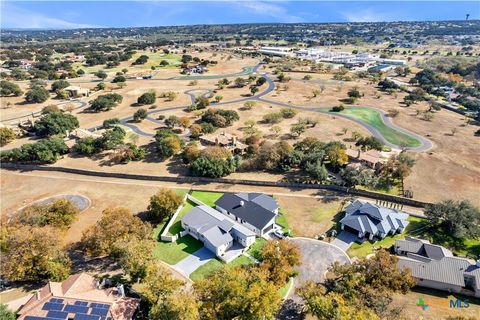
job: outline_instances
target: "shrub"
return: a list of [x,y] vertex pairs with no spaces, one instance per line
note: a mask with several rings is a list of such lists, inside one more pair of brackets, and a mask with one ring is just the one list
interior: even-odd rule
[[291,108],[282,108],[281,111],[280,111],[283,118],[292,118],[299,112],[295,109]]
[[155,136],[157,152],[159,156],[163,159],[171,157],[179,153],[184,143],[184,141],[177,136],[171,129],[164,128],[157,131]]
[[148,116],[147,110],[142,108],[136,111],[133,116],[133,120],[136,122],[140,122]]
[[61,137],[56,136],[30,144],[25,144],[18,148],[1,153],[1,160],[9,162],[27,162],[50,163],[55,163],[61,155],[67,154],[69,150],[65,143]]
[[270,113],[263,116],[263,120],[265,123],[272,124],[280,123],[282,121],[283,117],[281,113]]
[[59,112],[50,112],[45,114],[41,119],[36,122],[33,128],[37,135],[45,137],[46,136],[58,135],[59,134],[65,135],[67,131],[70,131],[74,129],[79,127],[79,122],[77,118],[71,114]]
[[204,122],[209,123],[216,127],[227,127],[233,124],[233,122],[239,120],[239,116],[237,112],[232,110],[214,109],[209,109],[201,116],[201,121]]
[[122,102],[123,98],[122,96],[116,93],[111,93],[107,94],[98,96],[95,100],[90,101],[90,109],[91,109],[98,112],[99,111],[106,111],[110,110],[117,105]]
[[27,92],[25,96],[26,101],[32,103],[41,103],[47,101],[50,96],[49,91],[44,88],[40,86],[34,86],[28,91]]
[[340,112],[344,110],[346,108],[342,105],[338,105],[340,106],[336,106],[332,107],[331,111],[336,112]]
[[125,76],[121,75],[117,75],[112,81],[112,83],[125,83],[126,81],[126,80]]
[[23,92],[17,84],[5,80],[1,80],[0,83],[0,96],[4,97],[12,95],[16,96],[20,96],[24,93]]
[[120,123],[120,120],[117,118],[111,118],[103,121],[103,128],[106,129],[113,128],[111,127],[115,126],[115,125]]
[[59,92],[59,91],[64,89],[69,86],[70,86],[70,83],[68,81],[64,80],[56,80],[58,81],[54,81],[51,86],[51,90],[54,92]]
[[156,99],[156,95],[154,91],[150,91],[150,92],[145,93],[138,97],[137,102],[138,104],[143,105],[151,104],[155,103]]
[[0,146],[4,146],[15,139],[16,137],[16,135],[13,129],[6,127],[0,127]]

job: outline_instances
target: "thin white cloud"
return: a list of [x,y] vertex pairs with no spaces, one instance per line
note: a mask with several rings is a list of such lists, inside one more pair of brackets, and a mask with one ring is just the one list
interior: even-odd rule
[[341,12],[341,15],[349,22],[376,22],[391,21],[392,17],[388,14],[379,12],[376,12],[372,9],[370,8],[362,10],[353,12]]
[[44,14],[34,12],[18,7],[7,2],[3,2],[1,5],[1,24],[2,28],[23,28],[54,29],[64,29],[87,28],[99,27],[94,25],[72,22],[58,18],[48,16]]
[[259,15],[272,17],[276,19],[281,22],[295,23],[296,22],[301,22],[304,20],[301,17],[289,14],[287,10],[283,7],[279,5],[275,4],[271,2],[265,2],[259,1],[247,0],[245,1],[232,1],[237,5],[242,7],[250,11],[255,14]]

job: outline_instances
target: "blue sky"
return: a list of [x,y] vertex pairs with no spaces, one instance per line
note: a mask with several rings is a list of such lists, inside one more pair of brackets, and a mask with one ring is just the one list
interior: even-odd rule
[[286,1],[255,1],[249,0],[237,1],[233,0],[217,1],[7,1],[1,0],[1,28],[52,28],[57,29],[91,27],[124,27],[207,24],[280,22],[288,23],[299,22],[364,22],[410,20],[464,20],[466,12],[470,14],[470,19],[480,19],[480,1]]

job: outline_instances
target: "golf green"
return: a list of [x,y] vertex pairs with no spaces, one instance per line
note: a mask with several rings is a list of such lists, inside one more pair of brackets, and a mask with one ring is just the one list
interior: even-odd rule
[[388,142],[399,147],[403,147],[416,148],[421,146],[423,144],[418,139],[413,136],[403,132],[401,132],[396,129],[391,127],[383,121],[382,116],[377,110],[371,108],[365,107],[346,107],[345,110],[341,111],[340,114],[353,118],[362,122],[372,127],[378,131],[384,138]]

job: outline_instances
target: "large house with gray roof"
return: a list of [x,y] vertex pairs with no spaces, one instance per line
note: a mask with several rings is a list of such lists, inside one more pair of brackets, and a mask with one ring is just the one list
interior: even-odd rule
[[239,223],[255,233],[257,235],[261,237],[274,230],[275,220],[278,214],[279,207],[277,202],[271,197],[265,194],[259,193],[226,193],[215,202],[215,208],[223,214]]
[[410,269],[413,277],[417,280],[417,285],[419,286],[472,296],[480,297],[480,259],[476,262],[467,258],[455,257],[451,251],[441,246],[432,244],[429,241],[408,237],[403,240],[396,240],[394,247],[394,251],[400,257],[397,266],[401,269]]
[[181,220],[181,224],[184,230],[190,235],[201,242],[211,251],[215,253],[217,257],[227,262],[232,260],[239,255],[254,243],[256,238],[256,234],[241,224],[226,216],[211,207],[204,205],[200,205],[190,210]]
[[394,209],[381,206],[360,200],[355,200],[346,208],[344,218],[340,220],[341,225],[341,229],[358,235],[360,239],[366,238],[372,240],[375,238],[383,239],[388,235],[392,235],[403,232],[408,224],[408,213]]

